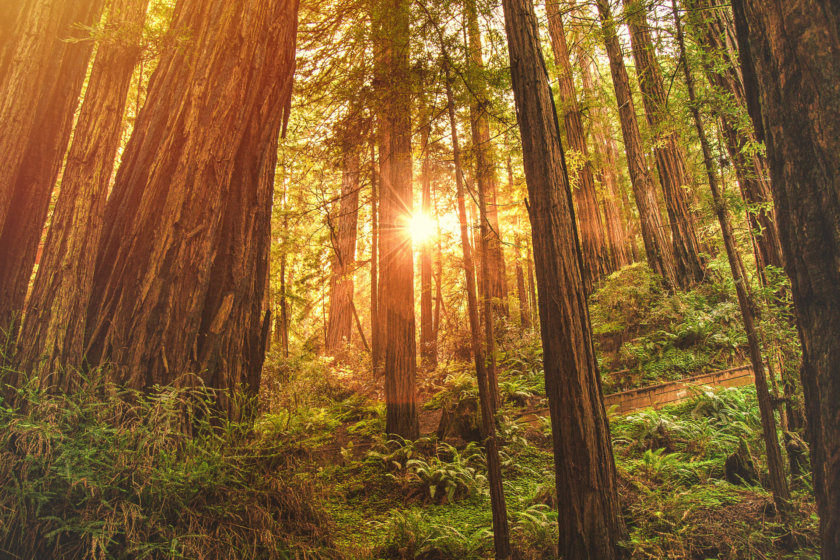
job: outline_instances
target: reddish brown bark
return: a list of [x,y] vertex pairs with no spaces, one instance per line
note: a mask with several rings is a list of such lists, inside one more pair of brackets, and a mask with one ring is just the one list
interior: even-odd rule
[[530,0],[503,0],[517,118],[522,141],[525,174],[527,182],[539,297],[539,310],[544,359],[545,381],[552,426],[558,510],[560,554],[565,558],[579,560],[610,560],[623,556],[617,544],[626,533],[620,514],[614,460],[593,343],[584,287],[580,244],[577,236],[571,193],[552,96],[541,54],[537,19]]
[[380,310],[384,332],[384,358],[386,413],[386,433],[416,440],[419,429],[416,401],[416,352],[414,304],[414,279],[412,241],[407,229],[413,210],[411,151],[411,85],[409,61],[409,5],[407,0],[390,0],[375,7],[374,26],[377,39],[376,68],[381,103],[380,142],[381,189],[380,194]]
[[803,352],[802,377],[815,494],[819,512],[823,558],[840,558],[840,399],[840,290],[840,236],[837,225],[840,220],[840,119],[836,118],[840,97],[836,81],[840,71],[840,10],[835,2],[823,0],[734,0],[733,7],[749,108],[759,139],[765,141],[786,271],[790,278]]
[[[430,236],[422,241],[420,249],[421,283],[421,303],[420,354],[425,366],[430,369],[434,369],[437,364],[437,356],[436,339],[433,321],[432,288],[432,245],[435,237]],[[421,132],[422,160],[421,176],[422,196],[422,215],[430,219],[432,215],[432,185],[429,137],[431,130],[431,114],[427,107],[424,115],[425,123]]]
[[[95,297],[88,311],[90,359],[95,364],[112,364],[116,380],[134,387],[176,383],[191,385],[201,382],[209,388],[227,390],[243,389],[252,395],[258,387],[268,327],[263,308],[277,139],[290,100],[295,48],[297,8],[296,0],[249,0],[237,5],[221,0],[183,0],[177,5],[172,26],[196,38],[188,47],[176,46],[165,52],[151,81],[149,95],[126,149],[106,211],[105,225],[94,280]],[[238,401],[219,393],[218,406],[234,417],[241,415]]]
[[692,185],[686,165],[680,137],[668,118],[668,100],[662,75],[649,31],[645,6],[638,0],[623,0],[642,97],[648,124],[653,134],[654,152],[669,219],[673,252],[677,279],[681,288],[686,289],[701,281],[704,276],[704,265],[699,255],[700,249],[685,189]]
[[10,47],[12,54],[7,70],[0,78],[0,122],[4,123],[0,131],[0,287],[0,330],[8,330],[21,313],[48,210],[50,196],[63,161],[69,140],[75,111],[87,68],[93,44],[83,26],[91,26],[99,20],[104,0],[81,0],[70,2],[55,0],[40,0],[22,9],[18,22],[23,27]]
[[649,266],[656,273],[661,275],[666,285],[673,289],[679,286],[676,269],[670,243],[664,230],[655,193],[655,184],[644,156],[642,140],[639,129],[628,76],[623,59],[623,55],[616,31],[615,23],[612,17],[608,0],[597,0],[606,50],[609,58],[613,84],[619,108],[619,112],[628,166],[641,225],[641,231]]
[[62,182],[32,293],[27,304],[26,318],[22,328],[22,346],[17,356],[21,370],[38,374],[42,387],[58,387],[68,391],[75,378],[75,368],[81,367],[84,353],[85,312],[90,302],[96,253],[90,247],[97,247],[102,230],[104,209],[120,136],[124,110],[133,72],[140,54],[142,30],[149,0],[113,0],[105,28],[106,40],[99,45],[63,175]]
[[591,293],[600,278],[611,271],[611,267],[597,198],[592,164],[590,160],[582,117],[578,102],[571,62],[561,15],[557,0],[546,0],[545,4],[548,16],[548,25],[553,53],[558,69],[558,88],[561,105],[560,110],[564,119],[566,138],[568,143],[567,154],[577,165],[576,175],[572,177],[575,208],[583,253],[584,277],[587,293]]

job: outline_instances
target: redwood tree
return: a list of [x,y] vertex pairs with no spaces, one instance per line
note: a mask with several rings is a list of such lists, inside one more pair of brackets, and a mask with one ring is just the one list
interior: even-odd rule
[[6,46],[10,55],[5,70],[0,76],[0,173],[0,312],[0,330],[7,330],[22,310],[48,210],[51,193],[62,164],[69,140],[75,112],[93,45],[88,29],[99,20],[104,0],[40,0],[19,8],[17,24],[20,28]]
[[840,348],[837,341],[840,336],[840,186],[840,119],[836,118],[840,101],[840,6],[829,0],[734,0],[733,6],[749,107],[759,139],[765,141],[786,271],[790,278],[803,352],[802,378],[816,500],[820,516],[823,558],[839,558],[840,554]]
[[608,560],[622,557],[617,543],[626,534],[619,508],[614,460],[593,343],[584,287],[580,245],[577,236],[571,193],[552,96],[540,48],[537,20],[531,0],[503,0],[517,118],[522,139],[525,172],[530,202],[530,210],[539,297],[539,310],[545,369],[545,380],[552,425],[558,509],[560,554],[565,558],[579,560]]
[[[94,278],[95,293],[88,310],[88,348],[93,363],[112,364],[116,380],[135,387],[175,383],[194,386],[200,377],[206,387],[225,390],[242,388],[253,394],[259,383],[268,324],[264,301],[270,236],[270,215],[278,135],[288,110],[294,65],[297,12],[297,0],[248,0],[235,4],[221,0],[181,0],[176,7],[172,26],[194,38],[187,46],[175,45],[164,53],[150,84],[149,95],[124,154],[108,204]],[[220,393],[217,406],[235,416],[241,413],[235,401]]]
[[134,69],[141,51],[141,35],[149,0],[113,0],[105,29],[105,39],[98,49],[63,175],[61,186],[22,329],[21,338],[24,342],[17,356],[21,371],[41,374],[41,386],[58,386],[68,390],[74,378],[71,369],[81,366],[84,352],[85,312],[90,301],[96,253],[89,249],[98,245],[109,183],[120,138],[122,119]]
[[673,289],[679,286],[675,264],[669,241],[665,234],[656,198],[654,180],[646,162],[627,72],[624,64],[622,51],[608,0],[596,0],[601,21],[604,41],[609,59],[614,88],[618,105],[627,161],[640,221],[642,234],[649,266],[656,273],[661,275],[668,286]]

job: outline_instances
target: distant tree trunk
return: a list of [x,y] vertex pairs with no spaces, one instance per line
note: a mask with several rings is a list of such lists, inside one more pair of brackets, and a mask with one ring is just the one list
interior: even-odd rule
[[[604,201],[604,215],[611,262],[611,270],[617,270],[631,263],[630,252],[627,248],[631,241],[624,223],[622,214],[619,209],[620,199],[618,177],[616,173],[618,154],[610,127],[608,116],[604,107],[597,105],[590,108],[593,116],[592,135],[598,162],[598,176],[605,190]],[[577,56],[581,71],[584,96],[590,98],[596,95],[596,90],[591,73],[591,64],[581,46],[578,46]]]
[[[294,65],[297,12],[296,0],[250,0],[234,5],[223,0],[181,1],[176,9],[172,28],[187,31],[195,40],[186,47],[179,45],[166,50],[152,79],[149,95],[127,147],[108,204],[94,280],[95,297],[88,310],[89,356],[93,364],[112,364],[116,380],[133,387],[148,387],[154,384],[198,384],[193,376],[200,376],[205,386],[215,389],[257,392],[267,336],[267,321],[262,312],[270,235],[270,215],[278,136],[289,106]],[[238,418],[242,414],[237,401],[220,392],[217,397],[219,408]]]
[[662,223],[656,198],[654,180],[646,163],[628,76],[623,60],[623,56],[610,9],[608,0],[597,0],[606,49],[609,58],[613,83],[619,108],[619,113],[630,175],[641,224],[641,230],[649,266],[656,273],[660,275],[671,290],[679,286],[673,255]]
[[577,237],[571,193],[552,96],[541,54],[537,19],[530,0],[503,0],[517,118],[521,134],[539,292],[539,309],[544,357],[546,390],[552,422],[559,524],[559,551],[564,558],[579,560],[610,560],[623,556],[617,544],[626,534],[619,508],[615,466],[595,354],[583,281],[580,244]]
[[836,225],[840,222],[840,119],[836,118],[840,97],[837,86],[840,65],[840,9],[835,2],[823,0],[734,0],[733,5],[749,109],[759,138],[766,144],[786,270],[790,278],[803,352],[802,377],[816,499],[820,517],[823,558],[840,558],[840,351],[840,290],[840,234]]
[[372,233],[370,278],[371,278],[370,306],[371,318],[371,347],[372,371],[375,377],[380,373],[382,361],[382,340],[381,317],[379,305],[379,269],[378,265],[380,258],[378,210],[378,182],[376,178],[380,177],[380,172],[377,168],[376,148],[373,142],[370,146],[371,168],[371,229]]
[[98,48],[64,172],[61,187],[22,329],[22,345],[17,356],[20,370],[38,375],[42,386],[69,391],[76,377],[75,368],[81,367],[84,353],[85,312],[90,301],[96,252],[90,248],[98,246],[102,229],[104,209],[120,136],[124,110],[133,72],[140,54],[142,31],[149,0],[113,0],[105,27],[106,39]]
[[782,250],[774,210],[771,205],[772,195],[766,158],[762,154],[748,148],[749,144],[756,142],[754,131],[743,122],[741,117],[747,109],[746,95],[739,63],[734,25],[727,5],[719,4],[718,0],[687,0],[686,4],[688,20],[696,37],[708,54],[704,59],[704,70],[710,82],[723,95],[728,95],[735,107],[712,105],[712,109],[722,122],[727,151],[734,165],[744,199],[752,206],[747,215],[756,240],[758,265],[761,270],[768,265],[783,268]]
[[[519,220],[517,216],[517,222],[515,242],[515,267],[517,287],[517,293],[519,305],[520,325],[521,330],[524,331],[531,329],[531,310],[529,305],[528,294],[525,283],[525,277],[522,265],[521,255],[523,244],[522,236],[519,234],[520,228]],[[507,163],[507,172],[508,176],[509,192],[513,192],[513,169],[510,156],[508,156]]]
[[536,325],[539,319],[538,312],[537,293],[536,289],[532,251],[532,247],[527,242],[525,247],[527,264],[528,285],[530,316],[530,321],[532,326]]
[[414,281],[412,241],[406,230],[413,212],[411,149],[411,125],[410,114],[412,103],[409,52],[409,4],[407,0],[390,0],[377,7],[375,27],[378,45],[376,58],[377,82],[381,86],[382,114],[380,125],[388,142],[380,146],[380,164],[383,168],[380,201],[380,304],[384,321],[385,342],[384,357],[386,412],[386,433],[416,440],[419,432],[416,398],[416,354],[414,300]]
[[467,289],[468,314],[471,336],[471,347],[475,363],[482,421],[482,429],[487,458],[490,487],[495,554],[496,559],[509,559],[511,554],[509,532],[497,440],[495,430],[495,419],[490,380],[486,367],[485,357],[481,343],[481,328],[479,323],[477,294],[472,251],[469,239],[465,201],[465,191],[451,82],[447,65],[446,72],[446,91],[456,176],[457,202],[464,267]]
[[93,45],[87,30],[99,20],[104,0],[39,0],[22,8],[17,22],[22,27],[8,45],[11,54],[6,71],[0,78],[0,161],[0,299],[0,331],[10,330],[21,314],[48,210],[51,193],[63,162],[70,136],[75,113]]
[[327,354],[336,355],[350,342],[353,328],[353,308],[355,259],[358,217],[360,161],[359,146],[360,138],[352,137],[355,124],[350,122],[347,133],[349,137],[342,140],[342,185],[338,213],[335,226],[330,222],[331,245],[333,249],[332,272],[330,283],[330,298],[326,348]]
[[469,57],[472,70],[467,76],[478,76],[470,81],[470,90],[473,96],[470,108],[470,119],[476,163],[476,178],[479,194],[485,198],[487,227],[485,231],[488,266],[488,287],[495,311],[505,316],[508,312],[507,299],[508,290],[506,275],[506,266],[501,239],[501,231],[498,216],[496,160],[490,136],[488,115],[489,97],[486,90],[486,79],[482,74],[484,70],[483,51],[475,0],[465,0],[467,20]]
[[713,164],[711,148],[707,138],[696,99],[693,77],[686,57],[684,42],[676,0],[672,0],[678,42],[683,62],[683,69],[696,130],[701,144],[706,171],[732,274],[748,340],[749,353],[755,376],[756,390],[760,413],[770,478],[770,484],[776,505],[780,511],[786,512],[790,510],[790,494],[785,472],[783,459],[777,433],[777,427],[755,323],[755,305],[743,272],[744,269],[734,236],[725,201],[719,188]]
[[587,294],[591,293],[600,278],[609,273],[611,269],[597,197],[592,164],[589,156],[581,112],[578,102],[571,62],[561,15],[557,0],[546,0],[545,4],[548,16],[548,26],[552,48],[558,69],[558,86],[561,102],[561,112],[564,118],[566,138],[569,144],[568,152],[572,154],[571,159],[576,162],[576,175],[572,180],[576,187],[573,192],[583,254],[584,278]]
[[677,279],[681,288],[687,289],[702,281],[704,276],[704,266],[699,255],[700,248],[685,189],[692,183],[686,165],[685,156],[678,133],[668,121],[668,100],[663,79],[650,34],[644,4],[639,0],[623,0],[625,9],[645,112],[653,137],[654,153],[668,213]]
[[[420,250],[421,280],[421,313],[420,348],[421,358],[427,368],[434,369],[437,364],[437,357],[436,340],[433,322],[432,287],[432,244],[435,238],[430,236],[422,241]],[[424,115],[425,119],[421,133],[422,163],[421,174],[422,196],[422,215],[428,218],[432,216],[432,197],[431,164],[428,145],[432,122],[431,111],[427,110]]]

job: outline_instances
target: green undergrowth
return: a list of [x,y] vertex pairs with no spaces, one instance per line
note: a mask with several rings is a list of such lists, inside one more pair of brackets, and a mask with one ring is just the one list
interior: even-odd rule
[[[211,408],[212,396],[207,391],[163,388],[139,394],[92,378],[71,395],[48,394],[30,387],[7,392],[0,404],[0,558],[103,559],[271,559],[333,557],[329,519],[319,507],[321,489],[299,475],[293,447],[279,438],[265,437],[246,423],[229,422],[216,415]],[[185,414],[193,420],[185,427]]]
[[742,361],[746,343],[737,303],[731,283],[708,281],[687,292],[667,293],[660,281],[644,264],[636,263],[605,278],[590,300],[591,319],[603,375],[604,391],[613,392],[678,379],[708,371],[724,369]]

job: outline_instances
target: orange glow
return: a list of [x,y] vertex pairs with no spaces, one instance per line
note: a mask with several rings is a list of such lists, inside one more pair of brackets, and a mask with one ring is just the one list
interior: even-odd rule
[[413,241],[418,244],[426,243],[432,239],[437,235],[437,223],[429,216],[422,213],[417,213],[412,216],[408,228]]

